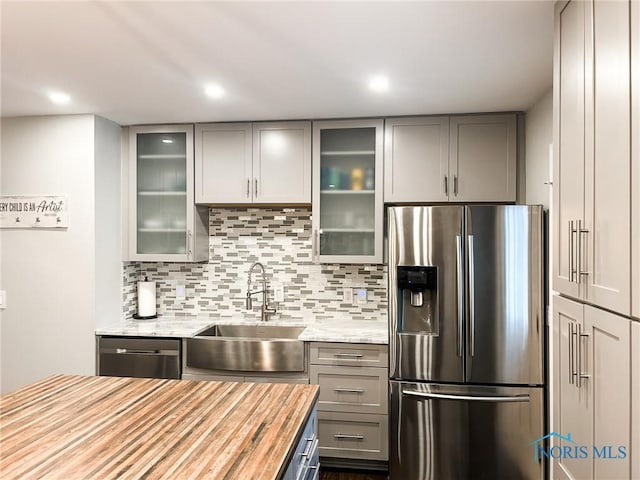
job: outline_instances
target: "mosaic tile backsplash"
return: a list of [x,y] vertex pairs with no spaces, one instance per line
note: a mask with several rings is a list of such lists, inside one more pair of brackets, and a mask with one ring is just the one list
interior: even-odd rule
[[[386,320],[387,298],[387,268],[381,265],[320,265],[312,263],[311,212],[309,208],[258,209],[254,208],[211,208],[209,218],[209,262],[197,264],[187,263],[148,263],[126,262],[123,269],[123,287],[124,313],[127,317],[135,313],[137,301],[136,282],[145,276],[157,282],[158,302],[158,314],[178,314],[228,316],[259,320],[262,295],[254,296],[253,310],[245,310],[245,296],[247,289],[248,270],[253,262],[259,261],[265,265],[270,290],[269,299],[273,304],[273,287],[278,284],[284,286],[284,302],[277,302],[277,314],[271,318],[311,321],[315,318],[349,317],[355,319]],[[344,288],[367,288],[367,304],[355,305],[343,301]],[[186,299],[176,298],[176,285],[186,285]],[[260,273],[253,274],[253,290],[258,289]]]

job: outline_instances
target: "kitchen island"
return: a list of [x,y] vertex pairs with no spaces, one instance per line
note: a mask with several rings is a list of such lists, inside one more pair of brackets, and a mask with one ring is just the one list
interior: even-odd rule
[[318,386],[312,385],[270,384],[71,376],[58,374],[0,397],[0,475],[3,479],[32,478],[76,479],[85,478],[201,478],[224,479],[278,479],[287,477],[303,432],[313,414],[318,395]]

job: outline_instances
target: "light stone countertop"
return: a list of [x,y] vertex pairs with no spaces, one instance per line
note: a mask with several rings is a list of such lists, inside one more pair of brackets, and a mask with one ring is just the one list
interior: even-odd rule
[[[150,336],[184,338],[192,337],[212,326],[217,325],[231,324],[264,325],[263,322],[253,320],[248,321],[230,317],[198,316],[161,316],[157,319],[147,320],[123,319],[121,323],[109,326],[98,327],[95,331],[95,335],[132,336]],[[354,320],[349,318],[329,319],[291,319],[268,320],[267,325],[282,325],[303,326],[307,327],[299,337],[300,340],[307,341],[384,344],[388,344],[388,327],[386,321]]]
[[355,343],[384,344],[388,344],[388,325],[386,321],[355,320],[347,318],[340,318],[342,319],[319,320],[309,325],[298,338],[305,341],[328,342]]
[[96,328],[95,335],[101,335],[128,336],[148,336],[171,337],[191,337],[216,324],[214,318],[206,316],[161,316],[156,319],[145,320],[127,319],[123,319],[121,323],[108,326],[103,326]]

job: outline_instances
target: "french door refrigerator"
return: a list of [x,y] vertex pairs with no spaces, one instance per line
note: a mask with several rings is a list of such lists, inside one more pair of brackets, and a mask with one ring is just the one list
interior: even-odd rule
[[544,385],[543,214],[541,206],[481,205],[473,206],[389,207],[388,217],[390,357],[390,480],[509,479],[544,479],[544,461],[537,458],[533,442],[544,435]]

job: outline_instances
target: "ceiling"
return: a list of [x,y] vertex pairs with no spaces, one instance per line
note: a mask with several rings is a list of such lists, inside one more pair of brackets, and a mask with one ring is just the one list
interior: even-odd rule
[[[95,113],[123,125],[158,123],[377,116],[525,110],[552,87],[553,3],[549,1],[307,2],[303,1],[285,2],[157,2],[15,2],[1,1],[1,114],[7,116],[79,113]],[[390,85],[386,93],[374,93],[366,87],[371,75],[386,74]],[[72,97],[67,105],[55,105],[48,99],[48,92],[61,89]],[[205,84],[220,84],[226,93],[217,100],[204,95]]]

